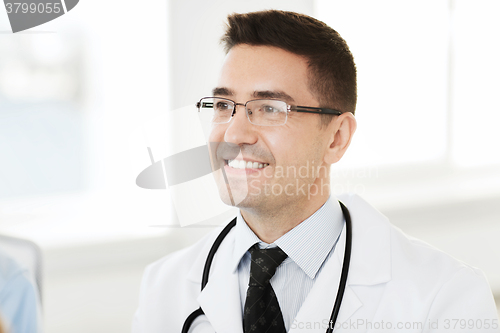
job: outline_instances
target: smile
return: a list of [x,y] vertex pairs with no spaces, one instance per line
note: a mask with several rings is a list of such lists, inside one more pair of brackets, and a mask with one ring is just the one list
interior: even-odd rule
[[232,168],[237,169],[261,169],[266,167],[270,164],[266,163],[263,163],[255,162],[240,160],[226,160],[227,165]]

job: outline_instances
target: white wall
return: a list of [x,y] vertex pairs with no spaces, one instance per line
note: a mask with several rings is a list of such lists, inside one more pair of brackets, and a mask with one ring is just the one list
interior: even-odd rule
[[[334,172],[338,192],[353,190],[360,193],[382,211],[400,228],[485,271],[495,292],[500,295],[499,239],[500,235],[500,180],[497,150],[478,149],[497,145],[493,115],[500,114],[494,91],[467,86],[488,78],[489,70],[498,71],[495,45],[487,34],[479,36],[481,62],[476,71],[470,64],[476,60],[473,53],[463,53],[465,40],[496,29],[495,20],[499,13],[494,1],[471,2],[463,1],[409,1],[394,7],[389,0],[370,5],[362,1],[332,1],[334,12],[325,10],[327,1],[170,0],[139,2],[130,1],[81,2],[67,15],[39,28],[56,34],[70,32],[84,50],[78,66],[84,67],[80,93],[73,100],[84,120],[83,185],[72,192],[57,190],[9,198],[0,202],[0,232],[32,239],[41,244],[45,255],[45,303],[46,333],[128,331],[137,302],[140,277],[145,266],[169,252],[192,243],[207,232],[209,228],[181,229],[151,227],[169,222],[173,217],[167,191],[144,191],[135,186],[136,173],[151,162],[145,148],[130,161],[129,136],[138,124],[174,108],[191,104],[210,93],[224,55],[217,43],[223,29],[223,19],[228,13],[273,8],[292,10],[320,17],[339,30],[352,46],[364,83],[360,84],[359,129],[352,150]],[[418,90],[418,83],[398,83],[398,97],[393,99],[376,60],[370,55],[378,49],[363,49],[363,30],[374,30],[381,16],[371,15],[376,9],[384,9],[384,23],[394,19],[394,30],[384,25],[384,41],[392,43],[400,73],[390,73],[391,81],[423,76],[409,57],[419,49],[403,38],[422,30],[414,27],[428,14],[435,30],[423,30],[434,46],[448,40],[451,27],[461,33],[451,46],[433,48],[440,51],[431,88]],[[468,13],[482,24],[473,25],[475,36],[470,37],[460,24],[467,21]],[[432,145],[434,141],[419,139],[427,134],[434,140],[445,140],[418,155],[411,148]],[[468,110],[473,108],[477,99],[482,110],[476,110],[468,133]],[[450,59],[455,59],[458,71],[450,88]],[[50,47],[34,34],[25,34],[22,38],[38,40],[38,49]],[[408,144],[392,141],[409,132]],[[27,148],[18,155],[30,156],[34,153]],[[462,80],[469,70],[474,80]],[[455,13],[453,20],[448,16],[450,5]],[[393,109],[384,113],[384,101]],[[398,49],[399,37],[406,49]],[[475,158],[467,159],[467,148]],[[472,130],[474,140],[466,141]],[[455,118],[452,106],[459,108]]]

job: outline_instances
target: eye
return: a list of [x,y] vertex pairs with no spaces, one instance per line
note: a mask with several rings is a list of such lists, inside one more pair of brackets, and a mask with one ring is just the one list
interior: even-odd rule
[[261,110],[266,113],[274,113],[281,112],[281,110],[280,109],[275,107],[271,105],[262,105]]
[[215,103],[215,109],[223,111],[232,109],[232,105],[231,107],[230,103],[223,101],[219,101]]

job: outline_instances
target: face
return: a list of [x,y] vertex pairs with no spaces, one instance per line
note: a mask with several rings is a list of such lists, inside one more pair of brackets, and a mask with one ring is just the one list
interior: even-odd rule
[[[286,124],[281,126],[261,126],[250,124],[243,106],[237,106],[235,114],[229,123],[212,125],[209,140],[212,144],[211,158],[213,163],[219,167],[215,177],[222,200],[229,205],[236,205],[243,210],[267,212],[305,203],[314,192],[327,191],[321,183],[326,181],[325,163],[324,158],[330,136],[328,129],[320,130],[319,114],[290,112]],[[214,96],[223,97],[243,104],[250,100],[260,98],[279,98],[292,105],[320,107],[319,103],[308,89],[307,59],[278,48],[266,46],[251,46],[243,44],[233,47],[226,57]],[[229,160],[237,160],[238,167],[234,166]],[[246,167],[241,170],[242,159]]]

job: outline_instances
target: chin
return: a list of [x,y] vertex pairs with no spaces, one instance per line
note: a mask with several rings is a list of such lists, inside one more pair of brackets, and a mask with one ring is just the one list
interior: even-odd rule
[[234,206],[239,207],[250,199],[249,186],[246,179],[233,179],[229,178],[229,183],[226,183],[223,176],[221,171],[219,170],[214,173],[214,178],[218,188],[220,199],[226,204],[230,206]]
[[225,204],[230,206],[241,207],[246,205],[251,198],[248,192],[248,186],[230,186],[221,181],[218,186],[219,195],[221,199]]

